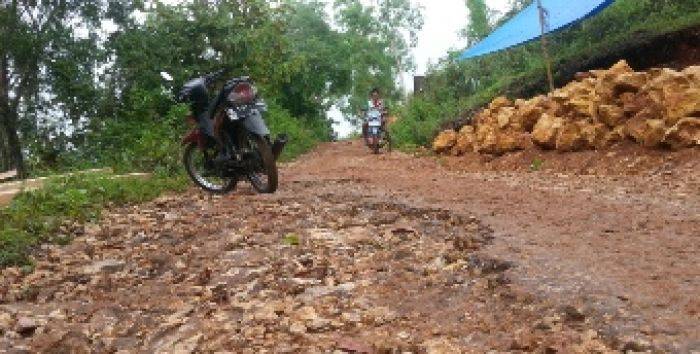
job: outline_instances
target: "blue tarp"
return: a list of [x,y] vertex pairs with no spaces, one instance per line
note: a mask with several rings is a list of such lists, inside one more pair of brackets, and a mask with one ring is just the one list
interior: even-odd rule
[[[528,42],[541,36],[541,31],[537,1],[532,3],[482,41],[468,49],[461,55],[459,59],[467,59],[495,52]],[[546,33],[554,32],[574,23],[596,14],[606,7],[612,4],[615,0],[541,0],[543,7],[547,12]]]

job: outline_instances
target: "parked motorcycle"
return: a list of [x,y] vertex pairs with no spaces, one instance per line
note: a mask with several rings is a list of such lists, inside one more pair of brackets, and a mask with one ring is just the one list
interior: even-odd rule
[[[278,186],[278,173],[276,162],[286,142],[284,134],[271,143],[270,133],[261,115],[268,110],[250,77],[236,77],[227,81],[212,102],[209,98],[208,89],[224,72],[223,70],[193,79],[185,83],[176,98],[179,103],[189,103],[194,117],[189,117],[198,124],[182,140],[184,147],[183,164],[188,174],[195,184],[210,193],[223,194],[233,191],[240,180],[248,180],[258,193],[274,193]],[[161,76],[168,81],[172,81],[172,76],[162,71]]]
[[384,118],[384,113],[377,108],[373,107],[370,101],[370,108],[365,111],[366,119],[365,119],[367,126],[365,134],[366,143],[374,154],[379,154],[381,148],[386,148],[390,153],[392,149],[391,138],[389,134],[385,129]]

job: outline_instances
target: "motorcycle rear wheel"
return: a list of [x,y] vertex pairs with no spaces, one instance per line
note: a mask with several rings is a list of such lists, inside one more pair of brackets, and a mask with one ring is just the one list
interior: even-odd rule
[[[233,191],[236,187],[238,179],[230,177],[221,177],[215,174],[212,167],[206,164],[212,163],[209,156],[206,156],[206,152],[200,149],[197,144],[193,143],[186,146],[183,156],[183,164],[191,180],[198,186],[208,192],[215,194],[225,194]],[[216,153],[213,148],[210,152]]]
[[380,150],[380,146],[379,142],[375,140],[371,147],[373,154],[379,154]]

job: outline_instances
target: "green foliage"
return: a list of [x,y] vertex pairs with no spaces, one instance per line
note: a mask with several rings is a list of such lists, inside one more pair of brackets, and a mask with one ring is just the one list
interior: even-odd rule
[[[411,67],[409,48],[415,44],[416,32],[422,24],[420,13],[408,0],[382,0],[366,6],[358,0],[339,0],[334,2],[336,16],[333,23],[326,13],[326,3],[314,0],[285,0],[274,4],[263,0],[251,0],[243,2],[220,1],[212,2],[199,1],[176,5],[135,1],[110,2],[90,1],[43,2],[37,5],[23,3],[0,9],[3,38],[10,32],[9,40],[0,43],[4,53],[9,53],[11,75],[23,78],[23,91],[18,85],[0,93],[7,97],[15,96],[15,105],[1,112],[15,112],[18,117],[2,115],[0,123],[12,125],[11,129],[0,129],[0,168],[7,168],[12,157],[6,142],[7,131],[20,131],[31,172],[37,174],[110,166],[123,170],[176,172],[179,158],[179,139],[184,131],[184,111],[172,112],[173,100],[159,75],[159,71],[167,71],[175,78],[172,89],[197,76],[224,68],[228,77],[248,75],[255,80],[264,98],[277,104],[268,118],[274,131],[289,130],[292,140],[284,157],[289,158],[307,150],[316,143],[330,138],[332,129],[326,113],[333,104],[340,104],[350,117],[365,103],[369,89],[378,85],[390,100],[401,97],[395,87],[397,75]],[[116,24],[114,32],[98,37],[100,21],[110,19]],[[28,22],[20,14],[35,11],[39,14],[37,23]],[[135,9],[141,10],[140,22],[132,16]],[[17,144],[12,144],[16,152],[22,151]],[[77,33],[70,26],[82,27]]]
[[[437,66],[431,69],[427,77],[425,90],[420,97],[409,100],[401,111],[401,118],[394,130],[398,132],[397,144],[409,146],[427,144],[437,132],[441,122],[454,120],[477,110],[500,94],[513,98],[526,98],[548,91],[543,60],[539,41],[531,43],[489,55],[460,62],[457,53],[452,53]],[[700,2],[693,0],[662,1],[648,0],[619,0],[597,16],[550,36],[550,53],[552,57],[556,84],[561,85],[571,80],[576,72],[612,65],[626,51],[666,34],[700,25]],[[531,1],[519,0],[512,3],[519,8]],[[512,16],[516,11],[511,11],[505,16]]]
[[89,135],[87,148],[84,152],[95,157],[94,164],[100,166],[112,166],[118,171],[150,171],[174,176],[182,170],[181,161],[182,152],[180,140],[188,127],[185,120],[189,109],[184,105],[176,105],[171,107],[166,115],[161,118],[150,119],[137,117],[130,118],[130,114],[125,114],[125,120],[108,120],[98,133]]
[[291,233],[289,234],[288,234],[282,239],[282,243],[286,245],[292,246],[296,246],[300,245],[300,238],[297,234]]
[[138,203],[150,200],[167,191],[183,191],[188,182],[182,177],[175,178],[160,176],[155,176],[148,179],[130,178],[115,178],[111,175],[99,174],[77,174],[71,176],[52,179],[41,189],[22,193],[15,198],[9,206],[0,210],[0,267],[29,264],[28,254],[35,245],[49,241],[64,243],[69,239],[69,235],[61,232],[61,226],[98,220],[104,207]]
[[[96,34],[101,22],[110,19],[119,24],[126,24],[128,17],[122,14],[132,12],[141,3],[136,1],[108,2],[93,0],[67,0],[63,1],[5,1],[0,8],[0,90],[0,128],[3,132],[3,139],[0,143],[0,169],[6,169],[12,165],[24,173],[24,163],[22,155],[22,140],[35,140],[37,145],[53,136],[54,143],[60,140],[63,148],[71,141],[64,136],[56,137],[55,131],[61,131],[66,124],[76,123],[85,115],[94,114],[98,95],[93,74],[104,59],[98,45],[99,38]],[[51,119],[40,125],[38,117],[45,117],[51,115]],[[75,33],[75,28],[80,28],[84,34]],[[44,146],[45,151],[56,146]]]
[[[335,21],[341,28],[347,49],[343,51],[345,65],[352,78],[350,89],[347,93],[349,103],[341,110],[349,117],[354,116],[367,102],[369,91],[375,87],[380,89],[388,106],[392,107],[403,98],[395,83],[401,73],[409,71],[414,67],[410,49],[416,45],[417,33],[422,27],[423,19],[419,9],[413,6],[409,0],[379,0],[366,7],[361,0],[335,0],[334,5],[336,13]],[[408,33],[410,39],[406,41],[404,33]]]
[[488,35],[492,29],[489,20],[489,10],[484,1],[485,0],[466,0],[466,5],[469,11],[469,23],[463,34],[466,39],[468,45],[473,45]]
[[294,119],[288,112],[276,105],[271,104],[266,119],[270,129],[273,135],[283,134],[287,134],[288,138],[288,142],[280,158],[283,161],[287,161],[308,151],[314,147],[323,137],[325,128],[319,127],[309,129],[302,120]]
[[401,118],[398,124],[394,124],[391,129],[392,138],[401,146],[406,147],[411,147],[429,145],[439,127],[445,120],[445,118],[450,117],[457,113],[455,100],[435,101],[427,100],[421,97],[417,96],[411,98],[401,109],[399,115]]
[[544,161],[540,158],[538,157],[533,159],[530,166],[530,170],[533,172],[540,171],[544,163]]

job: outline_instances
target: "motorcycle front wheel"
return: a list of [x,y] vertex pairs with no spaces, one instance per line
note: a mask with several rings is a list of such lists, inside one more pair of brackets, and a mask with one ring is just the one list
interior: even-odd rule
[[278,171],[273,153],[270,145],[266,138],[256,135],[249,135],[249,147],[256,148],[258,160],[255,172],[249,174],[248,178],[255,190],[259,193],[274,193],[278,187]]
[[213,165],[212,157],[216,155],[216,149],[207,149],[203,150],[199,148],[197,144],[193,143],[187,146],[183,155],[183,163],[189,176],[196,185],[210,193],[219,194],[225,194],[230,192],[235,189],[238,179],[229,177],[221,177],[216,171]]

